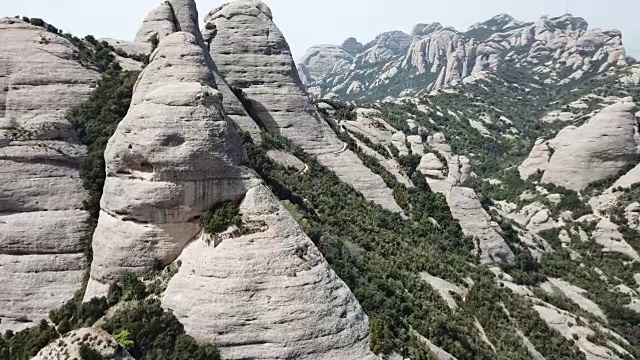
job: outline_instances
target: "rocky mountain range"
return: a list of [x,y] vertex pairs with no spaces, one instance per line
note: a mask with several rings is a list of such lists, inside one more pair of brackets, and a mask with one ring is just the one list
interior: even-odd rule
[[334,93],[349,99],[374,100],[382,95],[394,97],[419,96],[431,90],[464,83],[474,82],[496,71],[506,63],[529,69],[548,85],[574,83],[584,78],[617,71],[636,62],[625,54],[620,30],[589,29],[587,21],[582,18],[566,15],[551,18],[546,16],[533,23],[521,22],[506,14],[500,14],[486,21],[474,25],[464,32],[436,23],[415,25],[410,35],[398,30],[380,34],[372,41],[364,45],[349,37],[341,46],[321,45],[310,48],[301,60],[298,68],[301,78],[314,96],[322,96]]
[[589,29],[586,20],[568,15],[524,23],[502,14],[462,32],[436,24],[417,24],[411,34],[393,30],[365,45],[350,37],[341,45],[314,46],[297,65],[268,5],[259,0],[235,0],[209,11],[201,24],[194,0],[168,0],[151,10],[132,41],[75,37],[38,18],[15,17],[0,19],[0,275],[0,360],[45,359],[524,359],[632,359],[640,357],[640,161],[640,68],[625,52],[620,31]]

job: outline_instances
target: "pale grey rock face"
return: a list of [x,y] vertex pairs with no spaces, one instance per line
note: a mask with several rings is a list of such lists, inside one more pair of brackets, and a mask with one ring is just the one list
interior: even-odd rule
[[416,24],[413,28],[411,34],[411,36],[425,36],[430,34],[436,31],[443,29],[443,26],[438,22],[433,22],[435,23],[423,24],[425,23]]
[[161,6],[150,13],[141,28],[135,41],[151,43],[154,38],[160,40],[177,31],[182,31],[190,33],[195,37],[199,46],[206,50],[205,55],[205,60],[215,80],[207,84],[221,92],[223,96],[223,103],[226,114],[241,129],[248,132],[255,141],[260,141],[260,128],[247,113],[242,103],[238,98],[239,94],[234,93],[219,73],[216,65],[208,52],[210,39],[215,33],[215,29],[205,29],[206,39],[201,32],[198,26],[198,11],[194,0],[171,0],[164,2]]
[[435,359],[440,360],[458,360],[454,356],[445,351],[423,336],[417,333],[414,334],[418,337],[419,341],[426,345],[435,357]]
[[555,150],[542,179],[543,182],[553,183],[574,190],[582,190],[590,183],[614,175],[627,164],[635,159],[638,155],[638,146],[634,139],[636,133],[637,123],[634,116],[636,108],[635,104],[629,100],[625,100],[605,108],[585,124],[564,136],[552,145]]
[[[367,94],[383,94],[392,89],[392,98],[415,95],[425,89],[432,90],[486,78],[488,73],[495,72],[507,61],[536,71],[545,76],[548,83],[562,85],[577,81],[587,76],[597,76],[612,67],[622,67],[629,64],[619,31],[598,29],[588,30],[588,25],[584,19],[567,15],[555,18],[542,17],[534,23],[526,23],[513,19],[510,15],[502,14],[487,21],[473,25],[467,32],[461,32],[451,28],[444,28],[438,23],[416,25],[410,35],[394,31],[381,34],[358,53],[352,63],[320,78],[303,77],[303,81],[319,96],[333,91],[354,99],[367,98]],[[410,89],[398,87],[396,83],[408,79],[422,84]],[[626,82],[633,82],[638,76],[630,74],[620,78]],[[359,91],[349,91],[357,81]],[[303,68],[307,65],[303,61],[299,66]],[[563,70],[571,70],[568,77]]]
[[606,321],[606,317],[604,313],[598,305],[584,295],[587,291],[561,279],[553,278],[549,278],[546,282],[540,285],[543,290],[550,294],[554,293],[556,289],[560,290],[565,296],[584,310],[605,321]]
[[81,345],[86,345],[101,355],[103,360],[132,360],[136,359],[117,343],[111,335],[102,330],[94,328],[83,328],[65,334],[62,338],[54,340],[53,342],[38,352],[31,360],[49,360],[72,359],[81,359],[80,351]]
[[448,176],[448,182],[453,186],[461,186],[463,187],[470,186],[473,176],[470,159],[465,156],[453,156],[448,162],[449,169]]
[[136,36],[135,41],[143,43],[145,42],[150,43],[155,39],[159,40],[177,31],[172,8],[168,1],[164,1],[160,6],[147,15]]
[[[271,359],[294,358],[317,359],[376,359],[368,349],[368,320],[350,290],[337,276],[305,233],[254,172],[242,166],[247,160],[241,141],[223,110],[221,93],[208,85],[214,80],[203,49],[194,35],[188,32],[176,32],[162,39],[136,84],[131,108],[108,143],[105,153],[107,177],[101,202],[101,212],[93,242],[94,257],[85,299],[104,295],[109,285],[125,271],[140,275],[150,272],[156,264],[167,265],[177,260],[181,262],[178,274],[171,279],[163,298],[163,305],[174,312],[190,335],[218,344],[225,359]],[[204,234],[198,219],[217,204],[228,200],[241,201],[240,209],[245,232],[236,237],[231,231],[218,235]]]
[[403,172],[402,168],[396,159],[388,159],[383,156],[379,153],[373,149],[369,147],[357,138],[353,138],[359,148],[367,155],[373,157],[388,171],[401,183],[408,187],[413,187],[413,185]]
[[474,190],[470,188],[462,187],[452,187],[447,196],[447,199],[453,218],[459,221],[462,228],[465,233],[478,239],[477,249],[481,263],[501,262],[511,263],[515,257],[513,253],[505,241],[496,229],[497,224],[492,223],[490,215],[482,208],[480,200]]
[[318,162],[332,171],[344,182],[350,185],[364,196],[364,198],[377,204],[388,210],[399,213],[403,213],[402,209],[396,202],[393,196],[393,190],[387,187],[382,178],[375,174],[368,168],[364,165],[355,153],[349,150],[345,150],[340,152],[318,155],[317,158]]
[[105,41],[116,49],[119,49],[130,55],[143,54],[150,54],[152,49],[151,43],[147,42],[134,42],[115,39],[109,38],[102,38],[98,41]]
[[354,55],[358,53],[362,50],[363,46],[364,45],[359,42],[358,42],[356,38],[352,37],[351,37],[347,39],[342,43],[341,48],[348,53],[352,55]]
[[[178,256],[186,244],[195,239],[200,231],[198,218],[220,201],[241,199],[246,190],[246,186],[254,177],[252,172],[240,166],[247,160],[240,139],[223,112],[220,92],[206,85],[214,77],[204,64],[204,50],[198,45],[196,37],[189,33],[180,32],[169,35],[161,41],[148,66],[141,74],[135,87],[132,105],[107,145],[105,156],[107,177],[101,202],[101,212],[93,240],[94,259],[91,269],[91,277],[85,298],[102,295],[106,285],[127,271],[142,275],[152,269],[155,263],[169,264]],[[168,62],[177,66],[167,67]]]
[[355,63],[374,64],[401,55],[409,48],[411,41],[411,36],[401,31],[393,31],[383,33],[377,36],[375,40],[369,44],[365,45],[366,49],[355,58]]
[[330,74],[343,71],[350,67],[353,60],[353,56],[341,47],[333,45],[320,45],[309,48],[301,60],[301,64],[298,69],[303,83],[311,82],[324,77]]
[[[617,360],[621,359],[614,351],[609,348],[599,345],[593,343],[589,340],[596,332],[590,327],[591,323],[588,319],[574,315],[566,311],[556,308],[549,304],[544,303],[540,305],[534,305],[533,307],[540,317],[543,320],[552,328],[556,330],[569,341],[574,341],[579,350],[584,353],[587,360]],[[578,319],[581,323],[586,325],[578,325]],[[608,329],[602,328],[598,328],[602,331]]]
[[276,198],[263,184],[249,189],[240,207],[244,226],[253,230],[246,234],[224,239],[217,245],[200,240],[192,242],[178,259],[183,263],[178,272],[170,281],[163,299],[164,306],[172,310],[185,326],[187,332],[197,338],[216,343],[224,359],[377,359],[368,349],[368,321],[352,293],[330,268],[318,250]]
[[524,181],[532,175],[540,171],[544,172],[548,166],[553,150],[549,146],[548,141],[543,139],[537,140],[528,157],[518,168],[521,177]]
[[442,161],[433,153],[428,153],[423,156],[417,169],[424,176],[432,191],[444,194],[446,194],[451,187],[450,183],[447,180],[448,169]]
[[89,97],[100,74],[82,66],[73,59],[73,52],[77,50],[70,42],[63,38],[17,19],[0,19],[0,130],[0,277],[4,290],[0,292],[0,330],[20,330],[47,317],[49,311],[69,300],[81,288],[83,271],[86,265],[83,253],[90,233],[89,217],[83,206],[86,194],[79,176],[80,158],[86,153],[74,129],[66,119],[67,111]]
[[464,288],[443,279],[433,276],[428,273],[422,272],[424,273],[420,273],[420,278],[424,281],[428,283],[434,290],[438,292],[442,300],[446,302],[448,307],[455,311],[458,307],[458,304],[454,296],[454,295],[458,295],[464,299],[468,291],[468,290]]
[[244,98],[243,103],[252,117],[271,133],[284,136],[310,153],[318,156],[318,161],[332,170],[344,181],[352,186],[367,198],[390,210],[399,212],[400,208],[393,198],[391,190],[386,187],[382,178],[371,171],[351,152],[332,130],[318,112],[300,80],[286,40],[273,21],[271,11],[264,3],[258,0],[238,0],[213,9],[206,18],[208,28],[216,27],[215,36],[209,39],[211,55],[224,78],[231,87],[242,90]]
[[623,254],[636,261],[640,261],[640,256],[636,250],[628,243],[625,240],[623,236],[618,229],[619,225],[612,222],[607,218],[603,218],[598,224],[593,234],[595,241],[603,247],[603,252],[610,252]]
[[443,133],[437,133],[428,136],[427,140],[427,144],[432,148],[437,151],[448,160],[452,158],[452,149]]
[[279,150],[270,150],[266,153],[272,160],[288,168],[292,167],[302,172],[307,171],[308,167],[305,163],[293,155],[285,151]]
[[211,55],[222,74],[230,86],[242,89],[247,98],[252,115],[259,120],[266,129],[273,133],[283,135],[310,152],[319,153],[338,151],[343,145],[320,116],[307,94],[297,74],[288,44],[282,34],[273,22],[270,11],[261,1],[245,0],[238,0],[222,6],[210,12],[206,19],[207,23],[215,24],[217,30],[216,34],[211,40]]

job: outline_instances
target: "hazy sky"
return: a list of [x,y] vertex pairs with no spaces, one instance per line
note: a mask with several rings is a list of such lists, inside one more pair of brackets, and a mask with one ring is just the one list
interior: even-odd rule
[[[289,41],[296,59],[303,55],[308,47],[318,44],[339,44],[350,35],[365,43],[370,41],[379,33],[390,30],[410,31],[413,25],[419,22],[437,22],[463,30],[473,23],[485,20],[499,13],[508,13],[522,21],[533,21],[543,14],[558,16],[564,14],[567,8],[573,15],[584,17],[592,27],[615,28],[623,30],[623,40],[629,54],[640,59],[640,23],[636,20],[640,10],[640,1],[632,0],[437,0],[264,0],[272,9],[275,21]],[[145,15],[162,1],[158,0],[111,0],[105,1],[81,0],[0,0],[0,16],[20,15],[41,18],[64,30],[79,36],[90,34],[100,37],[110,37],[128,40],[132,39]],[[221,0],[197,0],[201,18],[211,9],[227,1]]]

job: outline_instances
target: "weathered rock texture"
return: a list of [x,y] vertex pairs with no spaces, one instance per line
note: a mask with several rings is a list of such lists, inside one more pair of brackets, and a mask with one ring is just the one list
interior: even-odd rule
[[636,105],[629,99],[605,108],[585,124],[569,132],[565,135],[560,135],[551,145],[555,150],[547,166],[542,179],[543,182],[553,183],[574,190],[582,190],[590,183],[614,175],[628,164],[638,157],[638,145],[635,139],[637,132],[637,122],[635,118]]
[[83,253],[89,236],[89,217],[82,204],[86,195],[79,177],[79,159],[86,151],[80,144],[75,131],[65,118],[67,112],[89,96],[100,74],[83,67],[74,60],[73,53],[77,49],[65,39],[17,19],[0,19],[0,136],[0,277],[3,289],[0,293],[0,331],[23,328],[46,317],[49,311],[70,299],[81,286],[83,271],[86,266]]
[[307,82],[311,79],[319,78],[334,73],[343,71],[350,66],[353,60],[353,56],[346,50],[339,46],[333,45],[318,45],[309,49],[302,59],[299,69],[300,75],[303,82]]
[[105,154],[107,176],[101,203],[101,211],[93,242],[94,259],[86,298],[104,294],[107,284],[125,271],[141,274],[147,272],[158,262],[167,265],[177,257],[185,245],[196,238],[200,232],[199,217],[220,201],[240,199],[246,190],[244,183],[254,176],[246,169],[239,167],[246,159],[239,137],[225,116],[221,104],[221,95],[217,90],[202,84],[213,83],[213,76],[206,66],[205,53],[191,33],[179,32],[162,39],[148,66],[142,73],[136,85],[131,108],[108,143]]
[[[507,62],[512,62],[545,75],[550,84],[566,84],[590,76],[604,73],[608,68],[628,65],[621,32],[615,30],[589,29],[585,19],[568,15],[552,18],[544,16],[534,23],[525,23],[503,14],[481,23],[475,24],[464,33],[437,23],[416,25],[410,35],[397,31],[386,32],[377,36],[375,40],[359,48],[354,48],[349,44],[341,46],[317,46],[304,57],[299,66],[302,77],[311,92],[320,97],[332,93],[353,98],[382,99],[388,96],[399,97],[424,93],[424,89],[436,89],[465,82],[471,82],[497,70]],[[630,74],[621,79],[632,84],[635,78]]]
[[67,333],[60,339],[53,342],[38,352],[38,354],[31,360],[49,360],[72,359],[82,359],[80,352],[81,346],[85,345],[92,349],[102,356],[101,359],[106,360],[132,360],[136,359],[117,343],[111,335],[101,330],[94,328],[84,328]]
[[275,197],[263,184],[249,189],[240,207],[244,227],[250,229],[247,234],[225,238],[216,246],[201,239],[190,244],[179,258],[183,265],[170,282],[164,296],[163,303],[176,314],[192,336],[217,343],[224,359],[376,359],[368,350],[368,321],[351,292],[329,267],[317,249]]
[[255,141],[259,141],[260,128],[249,115],[238,97],[242,95],[233,91],[219,73],[215,64],[208,53],[210,37],[215,33],[206,28],[204,38],[198,26],[198,11],[194,0],[168,0],[150,13],[141,26],[135,41],[150,43],[161,40],[172,33],[178,31],[188,32],[194,35],[198,44],[206,50],[205,59],[216,82],[207,85],[217,89],[222,93],[225,112],[241,129],[249,132]]
[[209,38],[211,55],[228,84],[233,88],[242,90],[244,104],[250,114],[268,131],[288,138],[307,151],[318,156],[318,161],[335,172],[344,181],[352,186],[367,198],[393,211],[401,211],[392,196],[392,191],[388,189],[381,178],[365,167],[355,154],[348,150],[317,111],[300,80],[287,42],[273,21],[271,11],[266,4],[258,0],[238,0],[213,9],[206,18],[206,29],[213,29]]
[[477,248],[481,263],[502,262],[512,262],[515,257],[512,251],[497,230],[497,224],[493,223],[488,213],[483,209],[479,198],[473,189],[458,186],[451,188],[447,196],[447,201],[451,210],[453,218],[458,220],[465,234],[470,235],[477,239]]
[[343,145],[320,116],[304,90],[296,71],[289,47],[284,37],[272,20],[271,10],[259,0],[239,0],[224,5],[211,11],[206,19],[207,24],[213,24],[217,31],[211,42],[211,54],[219,69],[229,84],[243,90],[250,105],[250,110],[270,132],[285,136],[308,151],[319,154],[339,151]]
[[[167,265],[178,259],[182,262],[178,274],[169,282],[163,301],[164,306],[173,310],[190,335],[217,343],[225,359],[274,359],[293,358],[316,359],[376,359],[368,350],[368,320],[350,290],[336,275],[311,241],[254,172],[242,166],[247,159],[238,135],[223,111],[221,93],[206,84],[214,83],[214,75],[207,66],[206,54],[195,36],[188,32],[176,32],[162,39],[148,66],[137,81],[130,111],[119,125],[105,152],[107,178],[101,203],[101,212],[93,243],[94,259],[85,299],[104,294],[109,284],[127,271],[139,274],[149,273],[157,263]],[[232,232],[220,235],[204,234],[199,223],[200,216],[225,200],[241,201],[240,212],[243,217],[242,236]]]
[[138,42],[148,42],[157,41],[177,31],[176,25],[172,8],[168,1],[165,1],[150,13],[147,16],[144,20],[136,36],[135,41]]

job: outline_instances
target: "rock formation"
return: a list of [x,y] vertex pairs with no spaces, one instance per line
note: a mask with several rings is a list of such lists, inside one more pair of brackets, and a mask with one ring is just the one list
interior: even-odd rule
[[[422,94],[425,88],[436,89],[482,78],[486,72],[495,72],[508,61],[546,75],[547,83],[567,84],[587,76],[595,76],[604,72],[611,67],[620,67],[628,64],[621,33],[615,30],[589,29],[585,19],[568,15],[553,18],[543,17],[534,23],[526,23],[513,19],[510,15],[502,14],[474,25],[465,32],[443,27],[439,23],[427,24],[417,24],[409,35],[396,31],[383,33],[357,51],[350,45],[315,48],[314,53],[308,53],[299,66],[305,84],[319,97],[331,92],[352,98],[382,99],[387,96],[398,97]],[[315,67],[320,61],[325,69],[335,69],[330,73],[308,70]],[[334,56],[342,50],[354,58],[349,65],[345,64],[346,57]],[[626,76],[624,81],[633,81],[633,76]],[[396,86],[400,80],[404,86]]]
[[254,119],[270,132],[288,138],[308,152],[317,156],[319,162],[335,172],[341,179],[352,186],[367,198],[393,211],[402,211],[393,198],[391,190],[387,188],[382,179],[365,167],[355,154],[348,150],[317,111],[300,80],[287,42],[273,21],[271,11],[266,4],[258,0],[238,0],[213,9],[206,18],[206,28],[216,29],[209,40],[211,55],[224,78],[231,87],[242,90],[245,106]]
[[143,43],[157,41],[177,31],[176,25],[172,8],[169,2],[165,1],[150,13],[147,16],[144,20],[136,36],[135,41]]
[[518,168],[521,177],[524,181],[536,173],[545,171],[549,163],[553,150],[549,146],[548,141],[544,139],[537,140],[528,157]]
[[342,148],[342,144],[318,114],[315,107],[308,97],[298,77],[288,44],[283,36],[272,20],[271,11],[265,4],[257,0],[237,0],[210,11],[205,23],[214,25],[217,33],[211,40],[211,55],[229,85],[241,89],[247,97],[248,107],[253,116],[261,121],[263,126],[272,133],[285,136],[308,151],[318,154],[336,152]]
[[204,51],[191,33],[179,32],[170,35],[161,41],[148,66],[142,73],[136,85],[131,108],[108,143],[105,154],[107,176],[101,203],[101,211],[93,242],[94,261],[86,297],[104,295],[108,284],[125,271],[143,274],[151,270],[156,262],[167,265],[179,255],[183,247],[198,236],[200,229],[198,218],[220,201],[241,199],[252,176],[249,170],[239,167],[246,159],[239,137],[224,115],[219,91],[205,85],[213,82],[213,75],[208,69]]
[[[368,349],[368,320],[350,290],[336,275],[311,241],[254,172],[242,166],[246,159],[243,147],[233,126],[224,113],[221,93],[206,84],[215,84],[215,77],[208,65],[207,54],[199,44],[198,37],[189,32],[176,32],[162,39],[136,84],[131,109],[119,125],[105,152],[107,178],[101,203],[101,213],[93,241],[94,260],[85,299],[105,294],[107,286],[126,271],[140,275],[150,272],[156,264],[167,265],[177,260],[180,265],[179,271],[170,281],[163,297],[163,305],[172,310],[190,335],[216,343],[225,359],[339,358],[358,359],[376,359]],[[203,233],[199,220],[201,215],[227,199],[241,202],[242,230],[216,235]],[[185,6],[181,12],[174,3],[173,10],[188,18],[194,13]]]
[[31,360],[49,360],[72,359],[84,359],[81,354],[80,348],[84,345],[93,350],[100,355],[102,360],[134,360],[135,358],[128,353],[111,335],[101,330],[94,328],[83,328],[65,334],[61,339],[53,342],[38,352],[38,354]]
[[310,79],[319,78],[334,73],[343,71],[350,66],[353,60],[353,56],[346,50],[339,46],[331,45],[318,45],[307,50],[300,63],[301,63],[299,70],[302,81],[307,83]]
[[362,43],[358,42],[356,38],[352,37],[351,37],[347,39],[342,43],[341,48],[348,53],[352,55],[356,54],[362,49],[363,45]]
[[171,279],[163,299],[164,305],[173,311],[191,335],[197,338],[214,342],[219,348],[224,359],[285,359],[289,358],[318,359],[376,359],[368,350],[368,321],[351,292],[329,267],[322,255],[270,191],[262,184],[249,189],[240,207],[244,227],[251,229],[245,234],[223,239],[217,247],[201,239],[190,244],[178,259],[182,264],[178,273]]
[[637,132],[637,122],[635,118],[636,105],[630,100],[624,100],[604,109],[585,124],[556,140],[552,145],[555,150],[544,173],[542,181],[554,184],[575,190],[582,190],[590,183],[614,175],[628,164],[638,158],[638,145],[634,137]]
[[100,74],[80,65],[74,58],[75,47],[64,38],[18,19],[0,19],[0,128],[0,276],[3,286],[0,296],[0,331],[24,328],[46,317],[49,311],[70,299],[81,286],[85,264],[84,251],[89,235],[89,214],[82,209],[86,194],[79,176],[79,160],[86,150],[79,142],[76,132],[65,117],[67,112],[89,96]]
[[497,224],[493,223],[490,216],[482,207],[480,200],[474,190],[470,188],[460,187],[456,187],[451,188],[447,196],[447,201],[451,210],[453,218],[459,221],[462,228],[465,233],[477,239],[477,249],[481,263],[502,262],[512,262],[515,258],[513,253],[505,241],[497,230]]
[[[209,37],[213,35],[210,29],[206,29],[207,39],[204,38],[198,26],[198,11],[194,0],[168,0],[148,15],[138,32],[136,41],[151,43],[158,41],[176,31],[185,31],[194,35],[198,44],[205,50],[209,50]],[[225,112],[238,127],[249,132],[255,141],[259,141],[260,128],[246,111],[237,94],[228,85],[219,73],[217,68],[207,51],[205,55],[207,63],[215,79],[215,83],[208,84],[222,92]]]

